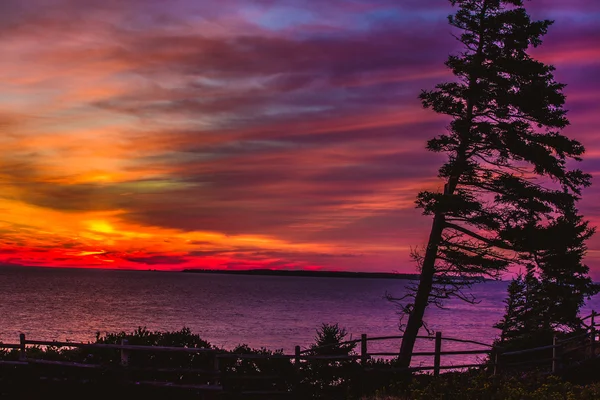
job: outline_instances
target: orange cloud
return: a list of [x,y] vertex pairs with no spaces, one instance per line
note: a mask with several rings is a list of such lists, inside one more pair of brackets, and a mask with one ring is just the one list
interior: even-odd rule
[[[411,247],[425,242],[430,221],[414,208],[414,199],[419,190],[440,188],[436,170],[445,157],[425,152],[425,140],[443,131],[448,119],[419,108],[418,93],[449,77],[442,61],[457,48],[442,14],[450,11],[445,0],[422,6],[419,2],[389,3],[327,1],[315,5],[293,0],[287,6],[310,12],[308,21],[273,16],[273,6],[237,0],[221,1],[218,6],[184,1],[169,4],[152,0],[96,1],[81,2],[32,0],[28,7],[16,1],[0,5],[3,61],[0,65],[0,135],[0,201],[1,263],[27,265],[178,269],[185,268],[270,268],[414,270],[408,256]],[[600,171],[597,109],[598,28],[589,24],[578,6],[571,6],[577,23],[561,18],[545,44],[533,53],[542,60],[556,63],[558,80],[566,82],[572,126],[566,132],[583,141],[590,148],[583,168],[597,175]],[[581,209],[595,223],[600,222],[600,211],[594,201],[600,192],[595,185],[587,191]],[[589,262],[598,268],[599,238],[590,241]],[[535,12],[552,13],[566,6],[547,0]],[[595,3],[588,2],[585,11],[592,13]],[[407,23],[407,17],[418,19],[418,24]]]

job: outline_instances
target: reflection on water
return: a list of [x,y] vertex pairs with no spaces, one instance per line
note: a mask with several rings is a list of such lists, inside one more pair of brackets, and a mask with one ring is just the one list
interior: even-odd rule
[[[140,326],[153,330],[177,330],[185,326],[213,344],[229,348],[242,343],[255,347],[281,348],[290,353],[295,345],[307,346],[313,341],[315,330],[321,323],[337,323],[347,328],[354,338],[360,338],[361,333],[378,336],[398,334],[398,320],[394,306],[383,298],[386,292],[400,295],[406,282],[400,280],[257,276],[234,276],[214,274],[196,274],[102,270],[23,268],[2,267],[0,271],[0,341],[16,343],[20,331],[33,339],[86,341],[93,340],[96,332],[130,331]],[[429,309],[427,316],[430,328],[452,337],[465,338],[491,343],[499,332],[491,326],[503,315],[506,282],[489,282],[476,287],[474,291],[480,302],[477,306],[453,301],[446,310]],[[371,351],[396,351],[399,347],[399,341],[369,343]],[[445,350],[464,348],[460,343],[446,343]],[[600,308],[600,301],[594,299],[585,309]],[[433,350],[433,342],[418,345],[421,350]]]

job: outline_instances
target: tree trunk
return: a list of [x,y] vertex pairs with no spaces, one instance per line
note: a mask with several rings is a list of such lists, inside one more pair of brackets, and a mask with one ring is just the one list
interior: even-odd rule
[[[427,307],[430,294],[433,286],[434,276],[436,271],[435,266],[438,249],[446,223],[445,215],[439,211],[435,216],[433,221],[421,270],[420,278],[412,312],[410,312],[405,331],[404,332],[399,355],[399,368],[409,368],[415,343],[419,331],[423,323],[424,312]],[[466,158],[465,152],[466,152],[467,141],[462,139],[457,157],[456,170],[454,174],[444,186],[444,195],[448,196],[452,195],[455,191],[463,171]],[[471,100],[469,101],[467,113],[469,124],[467,129],[470,129],[473,108]]]
[[[409,316],[402,340],[398,362],[401,369],[410,367],[415,341],[423,322],[424,313],[427,306],[433,283],[435,272],[435,263],[439,246],[445,226],[445,214],[437,212],[435,216],[432,225],[425,255],[422,266],[419,284],[415,298],[413,309]],[[476,86],[477,78],[476,74],[471,74],[468,87],[469,93],[467,100],[466,120],[467,124],[463,132],[460,136],[460,144],[457,154],[456,169],[444,187],[444,195],[453,195],[464,169],[464,164],[467,159],[466,152],[473,120],[474,98],[473,90]],[[479,41],[475,55],[477,65],[481,67],[485,27],[484,25],[485,17],[489,5],[488,0],[484,0],[479,16],[480,20]]]
[[422,325],[424,313],[427,306],[430,293],[432,288],[435,271],[435,263],[438,247],[444,227],[444,214],[438,214],[434,217],[425,256],[423,261],[419,284],[415,298],[413,309],[409,316],[401,344],[399,359],[399,368],[407,368],[410,366],[413,350],[418,333]]

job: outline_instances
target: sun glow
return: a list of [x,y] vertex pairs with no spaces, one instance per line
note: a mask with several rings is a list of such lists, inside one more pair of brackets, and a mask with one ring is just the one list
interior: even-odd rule
[[82,256],[97,255],[101,255],[107,253],[103,250],[99,251],[82,251],[74,254],[77,256]]
[[91,231],[106,234],[110,234],[115,232],[114,227],[113,229],[112,225],[105,221],[101,220],[94,220],[90,221],[87,221],[88,226]]
[[[423,109],[415,96],[422,90],[452,78],[441,62],[432,62],[433,54],[445,59],[449,36],[440,33],[440,10],[409,6],[360,0],[336,9],[327,1],[327,13],[315,2],[289,2],[311,15],[311,23],[277,14],[277,23],[254,15],[256,8],[251,0],[230,0],[221,8],[206,2],[180,1],[175,8],[168,2],[112,2],[109,8],[98,2],[55,0],[49,13],[46,0],[14,2],[0,18],[9,25],[28,29],[4,29],[0,70],[0,265],[20,265],[138,269],[230,268],[378,270],[412,272],[411,247],[426,243],[431,220],[414,207],[415,196],[422,190],[443,191],[437,170],[446,156],[425,151],[425,140],[442,133],[449,119]],[[565,83],[571,125],[566,132],[587,146],[582,170],[593,174],[595,182],[583,195],[580,209],[592,225],[599,225],[600,142],[598,138],[600,86],[595,66],[600,61],[600,31],[593,17],[600,1],[582,0],[586,8],[570,7],[568,17],[554,27],[553,44],[534,50],[534,58],[556,64]],[[590,238],[587,258],[592,268],[600,271],[600,234]],[[565,6],[548,0],[549,13],[562,13]],[[407,21],[407,15],[419,15],[418,32]],[[172,45],[173,38],[182,38],[177,47]],[[369,63],[355,55],[368,54]],[[128,18],[139,13],[149,18]]]

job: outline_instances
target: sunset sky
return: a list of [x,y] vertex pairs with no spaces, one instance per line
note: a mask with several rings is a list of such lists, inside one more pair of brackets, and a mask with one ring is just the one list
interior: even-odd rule
[[[411,247],[424,244],[431,221],[413,206],[419,190],[442,188],[436,170],[445,157],[425,152],[425,141],[442,131],[450,120],[420,107],[418,92],[450,78],[442,62],[459,48],[445,17],[453,10],[445,0],[1,0],[0,13],[0,265],[113,267],[143,269],[224,268],[269,268],[415,272],[408,255]],[[534,0],[526,4],[533,17],[556,20],[542,47],[532,52],[539,59],[557,66],[556,78],[565,84],[571,125],[564,133],[583,142],[588,150],[581,168],[594,175],[594,186],[586,191],[579,208],[594,225],[600,225],[600,0]],[[600,279],[600,233],[590,241],[587,261]]]

